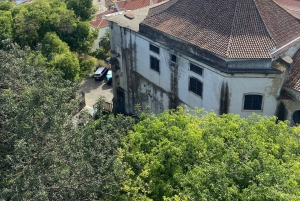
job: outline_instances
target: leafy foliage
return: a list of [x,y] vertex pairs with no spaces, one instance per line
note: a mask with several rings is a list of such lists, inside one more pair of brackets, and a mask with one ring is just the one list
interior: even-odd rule
[[3,11],[10,11],[14,6],[15,5],[11,2],[7,1],[1,1],[0,4],[0,10]]
[[57,69],[64,73],[63,76],[64,79],[73,80],[75,80],[79,78],[79,74],[80,70],[79,61],[76,55],[70,51],[69,47],[65,42],[61,41],[59,37],[54,33],[52,33],[48,32],[45,36],[45,37],[42,41],[42,52],[44,56],[48,59],[50,67],[53,69]]
[[54,33],[48,32],[45,36],[41,43],[42,45],[42,53],[47,57],[49,57],[49,55],[56,54],[61,54],[65,53],[70,52],[69,46],[64,42]]
[[94,10],[92,2],[92,0],[66,0],[68,8],[74,10],[75,14],[83,20],[90,20],[91,18],[92,13],[93,15]]
[[83,77],[89,74],[96,65],[97,61],[97,59],[93,57],[87,59],[83,58],[80,58],[79,61],[80,67],[81,77]]
[[[33,48],[37,46],[49,31],[57,34],[63,41],[67,43],[72,51],[88,53],[91,45],[97,36],[97,31],[90,30],[87,19],[78,19],[73,10],[69,10],[65,2],[58,0],[37,0],[28,4],[16,6],[12,10],[14,23],[13,24],[13,34],[15,42],[22,46],[28,45]],[[84,7],[79,8],[84,10]]]
[[99,47],[96,51],[95,50],[93,54],[97,59],[106,60],[110,55],[110,34],[109,32],[105,32],[107,33],[102,37],[100,39],[99,43]]
[[88,126],[73,126],[71,113],[76,109],[77,101],[72,98],[78,89],[78,85],[62,78],[60,71],[50,72],[39,52],[32,52],[28,49],[21,50],[16,45],[10,45],[10,51],[0,50],[0,170],[0,200],[106,200],[110,197],[116,195],[115,191],[119,188],[122,175],[119,171],[119,165],[115,161],[120,140],[133,125],[131,118],[121,116],[102,118],[93,124],[88,122]]
[[80,66],[79,65],[79,61],[75,54],[70,52],[66,52],[68,53],[60,54],[55,54],[50,64],[53,68],[54,69],[58,69],[64,73],[63,76],[64,79],[73,80],[77,80],[79,77]]
[[0,41],[1,41],[8,38],[11,39],[12,37],[12,24],[13,20],[12,19],[12,15],[10,11],[4,11],[0,10],[0,28],[1,26],[0,33]]
[[299,139],[300,127],[292,128],[281,122],[275,125],[275,119],[253,115],[246,119],[241,118],[237,115],[228,114],[218,117],[213,113],[206,114],[202,113],[200,117],[185,112],[182,107],[175,111],[167,111],[158,115],[149,115],[134,127],[134,131],[124,138],[123,144],[124,148],[120,152],[120,160],[124,161],[128,178],[124,184],[123,190],[127,193],[123,200],[300,200],[299,178],[300,168],[300,144]]

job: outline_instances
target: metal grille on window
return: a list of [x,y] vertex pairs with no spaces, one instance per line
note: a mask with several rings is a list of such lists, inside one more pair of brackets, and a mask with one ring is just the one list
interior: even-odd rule
[[150,68],[158,72],[160,72],[159,61],[157,58],[150,56]]
[[245,95],[244,102],[244,110],[261,110],[262,108],[262,97],[263,99],[262,95]]
[[202,76],[203,70],[202,68],[191,63],[190,64],[190,70]]
[[191,77],[190,76],[189,89],[189,90],[196,94],[200,96],[202,96],[202,87],[203,87],[201,82],[195,78]]

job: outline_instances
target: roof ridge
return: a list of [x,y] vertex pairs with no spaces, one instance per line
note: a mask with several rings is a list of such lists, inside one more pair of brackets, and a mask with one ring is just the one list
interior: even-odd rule
[[239,0],[236,0],[235,10],[232,22],[231,27],[230,37],[229,37],[227,49],[225,54],[227,58],[228,56],[229,58],[229,50],[231,46],[233,35],[234,24],[235,18],[237,14],[237,5]]
[[[174,4],[178,2],[178,0],[171,0],[167,1],[160,2],[162,3],[160,4],[156,4],[158,5],[149,9],[148,16],[146,17],[151,17],[159,14],[167,10],[173,6]],[[165,6],[166,8],[163,7]]]
[[[272,35],[268,29],[268,26],[262,16],[263,15],[260,11],[258,7],[256,1],[258,0],[253,0],[254,3],[257,10],[259,14],[259,18],[260,18],[264,25],[264,30],[265,28],[269,36],[272,40],[275,45],[275,49],[276,48],[276,44],[277,45],[275,41],[275,40]],[[274,1],[271,2],[273,2],[278,6]],[[270,54],[271,56],[271,53]]]

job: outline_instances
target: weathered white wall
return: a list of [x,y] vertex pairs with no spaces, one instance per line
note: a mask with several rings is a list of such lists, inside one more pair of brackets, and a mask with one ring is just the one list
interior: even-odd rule
[[[128,31],[124,34],[124,29],[114,24],[114,28],[111,31],[111,35],[114,40],[111,43],[112,49],[117,51],[120,55],[119,60],[121,69],[117,74],[119,75],[118,82],[125,91],[126,97],[126,112],[132,112],[133,103],[130,97],[134,92],[135,101],[140,103],[143,106],[147,105],[151,106],[153,112],[158,113],[170,107],[169,102],[171,90],[171,72],[169,64],[170,57],[170,53],[177,55],[178,71],[178,94],[179,102],[187,105],[191,108],[197,107],[206,109],[208,111],[212,110],[219,115],[222,82],[227,83],[229,90],[229,112],[239,114],[243,117],[249,116],[253,112],[263,115],[267,115],[271,116],[275,114],[277,104],[276,95],[282,83],[282,74],[275,75],[271,74],[267,75],[263,74],[234,74],[232,75],[223,73],[211,67],[190,58],[180,53],[177,53],[134,32]],[[243,111],[244,94],[248,93],[259,94],[263,95],[263,107],[262,111]],[[195,77],[203,83],[203,95],[201,97],[189,91],[189,76]],[[150,54],[160,60],[160,74],[150,68]],[[203,68],[203,76],[199,75],[189,70],[189,63],[191,62]],[[149,43],[160,47],[160,55],[149,50]],[[134,83],[128,84],[132,72],[128,69],[133,69],[138,75]],[[124,51],[132,52],[131,58],[124,58]],[[132,62],[128,62],[130,59]]]
[[[275,75],[241,74],[237,74],[227,78],[229,86],[230,94],[230,103],[229,112],[232,113],[239,114],[243,117],[247,117],[254,112],[261,115],[266,115],[271,116],[275,115],[277,105],[276,94],[281,84],[282,79],[281,75],[273,76]],[[246,93],[252,94],[256,94],[263,95],[262,109],[261,111],[243,110],[244,94],[248,94]]]
[[[178,81],[179,97],[180,100],[192,108],[205,108],[207,111],[214,110],[214,112],[219,113],[219,104],[221,88],[224,77],[211,69],[210,67],[185,56],[181,56],[178,61],[179,71],[178,75],[179,75]],[[189,77],[194,77],[201,81],[203,85],[203,93],[201,97],[189,91]],[[203,73],[202,76],[189,70],[190,62],[197,65],[203,69]]]

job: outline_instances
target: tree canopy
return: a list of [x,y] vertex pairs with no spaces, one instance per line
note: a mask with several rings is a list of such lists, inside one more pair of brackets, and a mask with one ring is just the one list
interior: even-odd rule
[[91,19],[91,15],[94,13],[94,8],[91,0],[66,0],[68,8],[74,10],[75,14],[83,20],[89,20]]
[[[88,119],[84,125],[74,126],[72,119],[72,113],[77,107],[78,102],[73,98],[78,88],[77,82],[71,82],[62,78],[63,74],[58,71],[53,72],[47,67],[45,61],[39,52],[33,52],[27,48],[23,50],[17,46],[11,44],[8,51],[0,50],[0,173],[0,200],[106,200],[110,197],[115,195],[121,184],[120,180],[123,176],[119,166],[115,161],[117,154],[117,149],[120,145],[121,139],[132,126],[134,122],[131,118],[122,116],[105,116],[94,122]],[[99,107],[98,112],[103,108]]]
[[300,200],[299,178],[300,170],[300,146],[299,137],[300,131],[299,127],[290,128],[287,124],[281,122],[277,125],[274,118],[253,115],[245,119],[241,118],[237,115],[229,114],[218,117],[213,113],[201,114],[200,118],[196,115],[190,114],[180,108],[176,111],[167,111],[158,115],[149,115],[142,121],[136,125],[123,142],[123,148],[120,152],[120,160],[124,161],[128,178],[124,184],[123,190],[127,193],[123,200],[259,200]]
[[[22,46],[27,45],[34,47],[44,38],[47,32],[54,32],[64,41],[69,45],[71,50],[74,51],[84,52],[87,53],[93,41],[95,40],[97,32],[90,30],[88,21],[85,21],[88,19],[78,19],[74,13],[73,9],[68,9],[66,4],[62,1],[58,0],[37,0],[28,4],[16,6],[12,11],[13,13],[14,27],[13,25],[14,34],[14,38],[17,43]],[[79,9],[84,9],[85,4]],[[88,1],[92,3],[92,1],[88,0]]]

